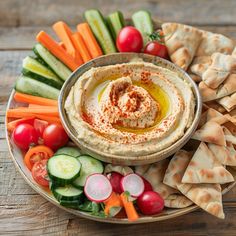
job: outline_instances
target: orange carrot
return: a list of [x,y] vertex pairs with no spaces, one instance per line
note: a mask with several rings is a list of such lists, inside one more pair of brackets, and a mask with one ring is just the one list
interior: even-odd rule
[[61,121],[59,117],[49,116],[44,115],[36,114],[36,118],[49,122],[50,124],[53,123],[61,124]]
[[126,192],[125,192],[120,195],[121,199],[122,202],[125,209],[125,211],[129,221],[134,221],[138,219],[139,217],[137,212],[134,206],[133,202],[128,200],[128,196]]
[[59,42],[58,45],[65,50],[66,50],[65,46],[63,42]]
[[14,97],[15,101],[20,102],[26,103],[30,103],[38,105],[49,106],[57,106],[58,104],[59,103],[55,100],[44,98],[36,96],[34,96],[30,95],[17,92],[15,92]]
[[76,49],[77,50],[79,51],[82,57],[84,62],[86,62],[92,59],[92,58],[83,39],[81,35],[79,35],[81,34],[77,32],[72,35],[72,40],[74,45]]
[[8,109],[7,112],[7,117],[10,118],[24,118],[38,114],[50,116],[54,116],[59,117],[58,109],[57,107],[51,108],[50,107],[48,108],[45,107],[44,109],[38,108],[29,108],[25,107],[27,108],[22,108]]
[[[45,106],[41,105],[33,104],[30,103],[28,107],[29,108],[37,108],[41,109],[48,108],[55,108],[55,106]],[[17,108],[19,108],[18,106]]]
[[20,124],[24,123],[33,124],[33,122],[35,118],[36,117],[31,116],[33,117],[26,118],[22,118],[12,121],[11,121],[7,123],[7,129],[9,132],[13,132],[13,131],[16,127],[17,126]]
[[84,63],[83,62],[82,58],[79,52],[80,51],[77,51],[73,44],[72,39],[72,32],[68,26],[64,22],[60,21],[59,21],[52,26],[57,35],[62,41],[63,42],[67,52],[75,59],[75,61],[79,63],[80,64]]
[[106,215],[114,216],[119,213],[119,212],[123,206],[120,196],[114,192],[113,192],[109,198],[103,203],[105,203],[105,207],[104,212]]
[[37,41],[44,45],[51,53],[66,65],[73,71],[77,69],[82,63],[79,63],[75,61],[73,57],[69,54],[67,53],[45,32],[44,31],[40,31],[38,35],[36,37]]
[[89,51],[92,58],[95,58],[100,56],[103,55],[102,51],[93,34],[88,24],[89,23],[82,23],[77,25],[77,29],[80,34],[83,38],[86,45]]

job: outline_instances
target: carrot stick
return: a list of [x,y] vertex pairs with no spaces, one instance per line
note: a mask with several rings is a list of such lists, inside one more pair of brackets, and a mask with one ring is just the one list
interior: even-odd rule
[[78,64],[83,64],[83,61],[81,56],[79,52],[80,51],[77,51],[73,44],[72,39],[72,33],[70,29],[64,22],[60,21],[59,21],[52,26],[57,35],[61,40],[63,42],[67,52],[73,57]]
[[114,192],[112,192],[111,196],[103,203],[105,203],[105,207],[104,212],[107,216],[108,215],[114,216],[111,211],[113,207],[114,210],[114,208],[118,208],[118,211],[115,212],[115,215],[120,211],[123,206],[120,196]]
[[61,124],[61,121],[59,117],[48,116],[44,115],[36,114],[36,118],[49,122],[50,124],[53,123]]
[[82,37],[89,51],[92,58],[95,58],[100,56],[103,55],[102,51],[93,34],[88,24],[89,23],[82,23],[77,25],[77,29],[80,34]]
[[82,63],[75,62],[74,58],[69,54],[64,51],[46,32],[42,31],[40,31],[38,35],[36,37],[37,41],[44,45],[51,53],[66,65],[73,71],[77,69]]
[[66,51],[66,50],[65,46],[63,42],[59,42],[58,45],[63,49]]
[[127,193],[125,192],[120,195],[121,199],[122,202],[125,209],[126,213],[127,216],[129,221],[134,221],[138,219],[139,218],[138,213],[137,213],[132,201],[129,201],[128,198]]
[[72,40],[74,45],[76,49],[77,50],[79,51],[82,57],[84,62],[86,62],[92,59],[92,58],[83,39],[81,35],[79,35],[81,34],[77,32],[72,35]]
[[22,108],[8,109],[7,112],[7,117],[12,118],[22,118],[36,115],[36,114],[40,114],[50,116],[54,116],[59,117],[58,108],[56,107],[52,108],[48,107],[50,108],[39,109],[41,108]]
[[[40,109],[49,108],[55,108],[55,106],[45,106],[41,105],[33,104],[30,103],[28,107],[29,108],[36,108]],[[19,108],[18,106],[17,108]]]
[[15,101],[20,102],[26,103],[30,103],[38,105],[49,106],[56,106],[57,108],[58,102],[55,100],[49,99],[36,96],[34,96],[30,95],[17,92],[15,92],[14,97]]

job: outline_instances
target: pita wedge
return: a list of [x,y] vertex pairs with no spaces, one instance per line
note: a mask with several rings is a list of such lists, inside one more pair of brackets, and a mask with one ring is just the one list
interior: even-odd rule
[[121,166],[117,165],[107,164],[105,167],[104,172],[105,174],[113,172],[121,173],[120,174],[125,176],[125,175],[133,173],[133,171],[130,167],[126,166]]
[[154,190],[155,191],[157,192],[165,199],[170,195],[174,193],[177,193],[178,191],[164,184],[163,181],[164,175],[168,165],[169,161],[166,159],[159,162],[152,164],[151,165],[147,171],[143,176],[146,179],[150,182]]
[[193,155],[191,152],[188,152],[184,150],[181,150],[177,151],[170,161],[170,162],[167,169],[166,170],[164,178],[163,183],[175,189],[179,189],[177,187],[177,185],[181,183],[182,177]]
[[222,113],[226,112],[225,108],[222,106],[216,101],[208,101],[210,102],[206,102],[202,105],[209,107],[207,108],[211,108],[218,111],[218,112]]
[[230,74],[235,72],[236,68],[236,58],[231,55],[227,55],[220,53],[213,53],[211,57],[211,61],[212,61],[210,65],[207,69],[203,74],[202,76],[202,80],[204,81],[207,86],[214,89],[219,87],[219,85],[223,83]]
[[236,56],[236,47],[235,47],[232,53],[233,56]]
[[221,105],[229,112],[233,110],[235,107],[236,109],[236,92],[232,94],[232,95],[224,97],[218,100],[216,101]]
[[216,110],[212,108],[209,108],[207,111],[206,117],[206,121],[210,121],[218,123],[220,125],[225,123],[229,120],[226,117]]
[[165,207],[172,208],[184,208],[192,205],[194,203],[186,197],[180,193],[181,194],[176,193],[176,194],[169,195],[165,200]]
[[197,83],[201,81],[202,81],[202,80],[201,76],[194,74],[188,71],[189,72],[187,72],[192,79]]
[[232,182],[234,181],[234,179],[230,172],[227,171],[216,158],[214,155],[210,150],[205,143],[201,142],[198,148],[194,154],[190,162],[189,163],[187,168],[182,179],[182,183],[217,183],[222,184]]
[[199,30],[193,27],[186,25],[175,23],[165,23],[161,25],[163,30],[164,35],[165,43],[167,47],[169,55],[171,59],[176,65],[180,66],[183,70],[187,70],[188,67],[191,63],[197,49],[200,43],[202,38],[201,33]]
[[234,135],[225,127],[223,127],[224,132],[225,136],[225,140],[228,142],[232,143],[232,144],[236,145],[236,139],[235,135]]
[[191,138],[194,139],[205,142],[210,143],[214,143],[214,144],[226,146],[225,136],[222,128],[219,124],[213,121],[209,121],[204,125],[198,130],[197,130]]
[[178,188],[182,194],[183,194],[201,208],[211,214],[219,218],[224,219],[225,217],[223,210],[222,201],[222,197],[221,188],[220,184],[180,184],[179,183]]
[[211,101],[214,100],[219,99],[226,96],[230,95],[235,92],[236,92],[236,74],[230,74],[227,78],[219,88],[215,89],[210,88],[204,81],[201,81],[199,84],[199,89],[202,96],[203,102]]
[[194,74],[199,75],[197,76],[202,77],[203,74],[207,69],[210,65],[211,64],[211,60],[210,56],[200,56],[198,57],[194,57],[192,64],[190,66],[189,71]]

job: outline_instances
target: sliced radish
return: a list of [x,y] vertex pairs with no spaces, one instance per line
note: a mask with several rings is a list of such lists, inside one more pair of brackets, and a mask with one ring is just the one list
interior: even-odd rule
[[101,174],[93,174],[89,176],[88,176],[85,184],[84,189],[85,194],[89,200],[96,202],[102,202],[109,198],[112,193],[112,187],[110,182],[107,177]]
[[139,175],[131,173],[133,174],[129,174],[122,178],[121,183],[121,187],[123,191],[128,191],[132,197],[138,197],[144,192],[144,188],[145,188],[143,179],[139,176]]

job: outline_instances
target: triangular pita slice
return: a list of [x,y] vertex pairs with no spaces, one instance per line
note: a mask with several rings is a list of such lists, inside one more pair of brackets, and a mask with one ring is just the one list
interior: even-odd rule
[[199,76],[202,78],[203,73],[205,72],[211,63],[211,57],[209,56],[200,56],[198,57],[194,57],[193,61],[189,68],[189,70],[190,72]]
[[234,72],[236,68],[236,58],[231,55],[227,55],[220,53],[214,53],[211,57],[212,62],[211,63],[211,64],[203,74],[202,76],[202,80],[206,83],[206,85],[213,89],[218,88],[218,87],[229,75],[230,74]]
[[147,164],[148,165],[143,165],[135,166],[135,173],[136,173],[142,176],[143,175],[144,175],[151,165]]
[[207,102],[206,102],[202,105],[209,107],[207,108],[212,108],[216,110],[221,113],[224,113],[226,111],[225,108],[218,103],[216,102],[218,101],[212,101],[214,100]]
[[182,177],[184,173],[184,172],[188,165],[193,155],[191,152],[188,152],[184,150],[181,150],[177,151],[170,161],[167,169],[166,170],[163,182],[167,185],[175,189],[179,189],[177,187],[177,185],[181,183]]
[[201,32],[196,28],[186,25],[175,23],[166,23],[162,24],[163,33],[164,33],[165,44],[167,47],[169,55],[172,61],[183,69],[186,70],[191,63],[195,53],[200,43],[201,39]]
[[201,142],[198,148],[194,154],[186,170],[182,179],[182,183],[217,183],[222,184],[230,182],[233,182],[234,180],[233,176],[220,164],[212,152],[210,151],[205,143]]
[[163,183],[163,178],[169,162],[166,158],[165,160],[160,161],[152,164],[151,165],[147,171],[143,176],[146,179],[150,182],[154,190],[154,191],[158,192],[165,200],[169,195],[179,192],[177,190],[170,187]]
[[199,84],[199,89],[202,96],[203,101],[205,102],[214,100],[219,99],[223,97],[227,96],[235,92],[236,92],[236,74],[230,74],[227,78],[219,88],[215,89],[210,88],[204,81],[201,81]]
[[197,130],[191,138],[194,139],[205,142],[212,143],[225,146],[226,144],[224,133],[222,127],[217,123],[213,121],[209,121],[204,125],[198,130]]
[[130,167],[126,166],[121,166],[117,165],[107,164],[105,167],[104,172],[105,174],[113,172],[121,173],[120,174],[125,176],[125,175],[133,173],[133,171]]
[[225,127],[223,127],[224,132],[226,141],[231,143],[235,145],[236,145],[236,139],[235,135],[234,135]]
[[170,195],[165,199],[164,203],[165,201],[165,207],[172,208],[184,208],[192,205],[193,203],[193,202],[183,195],[181,194],[176,194],[178,193]]
[[221,105],[229,112],[235,108],[236,108],[236,92],[232,94],[232,95],[224,97],[216,101]]
[[206,119],[206,121],[212,121],[218,123],[220,125],[225,123],[229,120],[226,117],[216,110],[212,108],[209,108],[207,112]]
[[209,213],[219,218],[224,219],[225,217],[223,210],[222,201],[222,197],[221,188],[220,184],[181,184],[177,186],[179,187],[178,188],[181,192],[183,194],[186,196],[197,205]]
[[232,53],[233,56],[236,56],[236,47],[235,47]]

